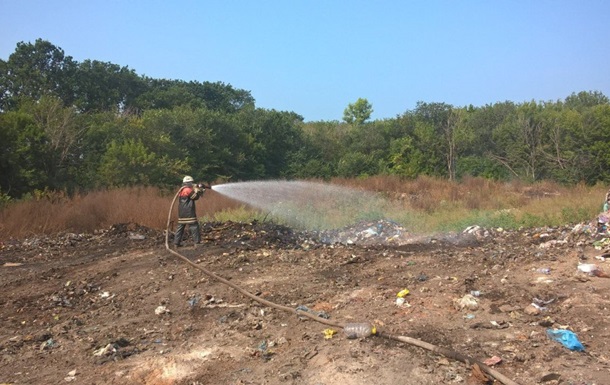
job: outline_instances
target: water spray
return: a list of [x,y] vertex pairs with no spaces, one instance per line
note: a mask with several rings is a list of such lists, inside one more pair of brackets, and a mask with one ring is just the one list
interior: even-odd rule
[[305,181],[254,181],[222,184],[214,186],[214,191],[228,197],[269,213],[271,217],[288,226],[301,229],[314,230],[335,229],[352,224],[360,220],[381,219],[388,210],[389,202],[376,194],[351,188],[335,185]]

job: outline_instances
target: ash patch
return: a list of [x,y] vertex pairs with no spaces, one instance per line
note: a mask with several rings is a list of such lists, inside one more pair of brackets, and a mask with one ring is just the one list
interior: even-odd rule
[[216,245],[221,245],[227,248],[233,248],[245,250],[253,250],[258,248],[281,249],[299,249],[306,243],[311,243],[311,239],[304,233],[296,231],[288,227],[268,222],[255,221],[248,223],[230,222],[209,222],[203,223],[201,228],[202,236],[202,240],[206,243]]

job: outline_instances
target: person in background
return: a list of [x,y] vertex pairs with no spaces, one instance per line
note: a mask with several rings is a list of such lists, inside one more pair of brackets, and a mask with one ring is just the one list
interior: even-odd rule
[[610,210],[610,190],[606,193],[605,200],[603,206],[603,211],[605,212],[609,210]]
[[199,199],[203,194],[205,190],[202,185],[194,185],[194,179],[190,176],[185,176],[183,179],[183,183],[179,192],[178,215],[178,223],[174,238],[174,245],[178,247],[182,246],[182,240],[185,228],[188,226],[195,246],[201,242],[200,228],[196,213],[196,208],[195,201]]

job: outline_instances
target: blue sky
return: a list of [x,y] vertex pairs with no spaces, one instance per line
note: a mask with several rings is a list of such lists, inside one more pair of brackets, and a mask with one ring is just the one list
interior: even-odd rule
[[251,91],[258,107],[297,112],[307,121],[341,120],[346,105],[364,97],[374,106],[373,119],[391,118],[414,108],[417,101],[450,103],[455,106],[482,105],[508,100],[516,102],[558,100],[578,91],[600,91],[610,97],[610,0],[514,0],[381,1],[283,0],[162,1],[158,0],[66,0],[60,1],[0,0],[0,58],[6,61],[19,41],[33,42],[38,38],[48,40],[78,61],[92,59],[128,66],[139,74],[159,78],[220,82]]

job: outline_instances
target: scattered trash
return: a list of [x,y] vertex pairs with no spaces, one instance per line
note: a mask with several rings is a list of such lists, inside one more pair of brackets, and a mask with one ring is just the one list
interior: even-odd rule
[[198,295],[195,295],[188,299],[188,301],[187,301],[190,307],[192,308],[199,302],[200,298]]
[[478,306],[478,302],[476,298],[470,294],[466,294],[460,299],[455,299],[454,302],[454,306],[455,306],[457,310],[467,309],[468,310],[477,310],[479,305]]
[[596,250],[601,250],[610,246],[610,238],[604,238],[600,240],[598,240],[593,242],[593,246],[594,246]]
[[375,228],[372,227],[365,230],[360,233],[364,238],[368,238],[372,236],[375,236],[379,234],[378,230]]
[[11,262],[7,262],[2,265],[5,267],[16,267],[24,265],[22,264],[24,263]]
[[491,323],[490,324],[496,328],[500,329],[504,329],[509,327],[511,326],[508,322],[504,321],[500,321],[500,322],[493,320],[489,322]]
[[535,271],[542,274],[546,274],[546,275],[550,274],[551,270],[550,268],[540,268]]
[[571,231],[574,234],[589,234],[589,235],[593,233],[593,228],[594,227],[589,224],[583,223],[579,223],[572,228]]
[[462,317],[469,320],[471,319],[474,319],[475,317],[475,315],[473,314],[467,314]]
[[578,270],[582,272],[591,274],[598,269],[597,265],[593,264],[579,264],[577,268],[578,268]]
[[169,309],[165,306],[158,306],[155,310],[155,314],[158,315],[167,314],[165,313],[170,313]]
[[489,231],[488,231],[481,227],[477,225],[473,225],[475,226],[470,226],[466,228],[463,232],[465,234],[473,235],[477,238],[484,238],[489,236],[490,235]]
[[541,284],[539,283],[548,284],[554,282],[553,279],[547,277],[543,275],[536,277],[533,282],[535,284]]
[[296,309],[296,310],[313,314],[321,318],[328,319],[330,319],[330,315],[324,311],[317,311],[310,309],[307,307],[303,305],[299,305]]
[[551,240],[540,244],[539,247],[539,248],[543,249],[550,248],[557,245],[564,245],[568,243],[568,241],[566,240]]
[[555,300],[555,298],[553,298],[549,300],[544,300],[534,297],[533,300],[533,304],[534,304],[539,307],[542,307],[550,304],[554,302]]
[[265,361],[270,360],[275,353],[274,351],[267,349],[275,344],[272,342],[270,343],[265,339],[258,345],[257,349],[254,353],[257,355],[260,354],[260,355]]
[[534,303],[529,304],[524,310],[524,313],[528,315],[538,315],[540,314],[542,310],[547,310],[542,307],[539,306]]
[[472,290],[470,293],[471,295],[475,297],[479,297],[481,294],[481,292],[477,290]]
[[376,327],[369,323],[349,323],[344,326],[344,332],[347,336],[348,339],[365,338],[370,336],[376,334]]
[[77,373],[76,369],[71,371],[68,374],[64,379],[66,382],[71,382],[75,380],[76,380],[76,373]]
[[323,338],[328,339],[332,339],[333,337],[337,332],[335,330],[331,329],[325,329],[323,332],[325,337]]
[[547,309],[546,305],[550,304],[550,303],[554,302],[555,299],[553,298],[549,300],[544,300],[537,298],[533,298],[532,303],[525,308],[524,312],[529,315],[539,315],[542,311],[546,311]]
[[258,350],[262,352],[264,352],[266,351],[268,347],[268,343],[267,340],[263,340],[258,346]]
[[40,346],[39,350],[44,350],[55,347],[56,346],[56,342],[51,338],[49,338],[49,339],[43,342]]
[[94,351],[93,354],[95,356],[99,356],[99,357],[111,355],[111,354],[116,353],[117,350],[113,344],[110,343],[105,346],[99,349]]
[[488,366],[493,366],[498,364],[502,362],[502,358],[501,358],[497,356],[493,356],[490,358],[486,359],[483,363]]
[[474,378],[481,383],[485,384],[489,383],[489,377],[481,370],[480,366],[476,363],[472,365],[472,374],[473,378]]
[[351,245],[352,244],[372,244],[385,243],[402,244],[407,243],[409,239],[409,235],[403,226],[397,223],[389,220],[382,220],[374,222],[363,221],[350,226],[336,230],[325,230],[318,233],[317,238],[323,243],[333,244],[338,243]]
[[571,331],[567,330],[547,329],[546,334],[547,332],[548,337],[560,343],[565,347],[573,351],[584,351],[585,349],[581,342],[579,341],[577,335]]
[[549,315],[542,320],[538,321],[538,325],[540,326],[547,327],[551,327],[555,322]]
[[606,278],[610,277],[610,276],[597,266],[598,265],[592,264],[584,264],[582,263],[578,265],[578,270],[591,276],[603,277]]
[[136,233],[130,232],[128,236],[130,240],[144,240],[146,238],[145,235],[140,234]]
[[406,303],[409,306],[405,298],[409,293],[410,291],[407,289],[402,289],[401,291],[397,293],[396,304],[398,306],[402,306]]
[[110,298],[110,293],[106,291],[104,292],[103,292],[99,294],[100,298],[105,298],[103,299]]

